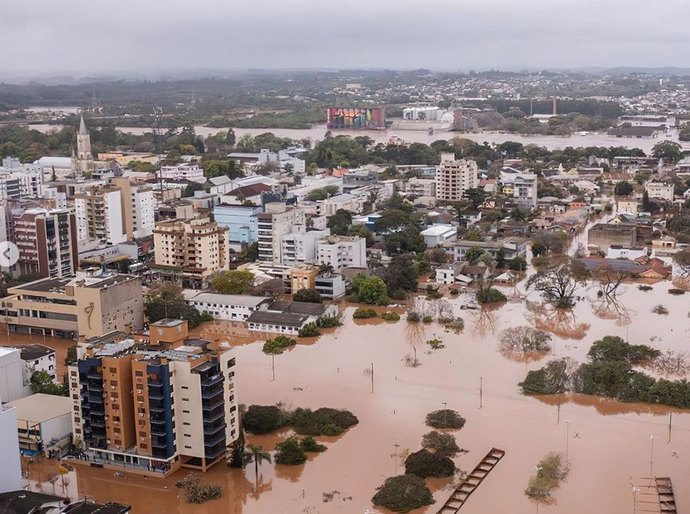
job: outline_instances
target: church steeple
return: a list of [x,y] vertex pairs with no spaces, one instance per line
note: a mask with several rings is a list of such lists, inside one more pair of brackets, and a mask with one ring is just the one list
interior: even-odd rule
[[87,135],[89,134],[84,121],[83,114],[81,114],[79,131],[79,135]]
[[90,136],[82,114],[80,118],[80,124],[76,139],[77,139],[76,171],[80,173],[85,173],[94,170],[94,160],[91,151],[91,147]]

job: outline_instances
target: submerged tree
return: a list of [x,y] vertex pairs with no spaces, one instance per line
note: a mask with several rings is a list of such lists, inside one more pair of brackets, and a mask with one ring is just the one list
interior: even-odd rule
[[568,257],[553,259],[543,263],[537,268],[537,272],[527,281],[527,289],[532,288],[540,292],[546,301],[561,309],[569,309],[575,305],[578,288],[584,284],[589,276],[588,272],[581,263]]

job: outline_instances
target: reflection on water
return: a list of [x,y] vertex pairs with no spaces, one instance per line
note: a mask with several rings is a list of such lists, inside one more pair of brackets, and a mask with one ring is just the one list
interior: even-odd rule
[[575,309],[562,309],[554,307],[550,304],[526,301],[527,312],[526,317],[537,329],[549,332],[560,338],[580,340],[586,336],[591,325],[587,323],[578,322]]
[[[668,295],[664,286],[645,293],[629,286],[617,299],[631,313],[629,325],[621,326],[616,319],[598,318],[593,311],[597,291],[584,291],[585,298],[571,311],[558,311],[545,307],[533,292],[525,303],[507,303],[499,309],[459,310],[464,298],[449,300],[467,320],[467,330],[456,334],[447,332],[438,324],[391,323],[358,325],[351,318],[353,307],[347,307],[342,326],[324,333],[314,344],[300,345],[276,358],[276,378],[272,382],[270,359],[260,351],[262,338],[251,334],[227,338],[234,344],[238,362],[237,387],[242,403],[314,408],[325,406],[349,409],[361,422],[334,441],[325,439],[328,450],[309,459],[303,466],[291,467],[262,463],[257,481],[253,465],[238,471],[219,464],[203,477],[223,487],[223,498],[203,505],[188,505],[174,484],[186,471],[166,479],[148,479],[78,466],[66,476],[66,491],[71,498],[85,497],[128,503],[138,513],[224,514],[229,513],[362,513],[373,508],[369,502],[377,487],[404,465],[403,450],[419,451],[423,434],[430,430],[423,422],[427,413],[445,406],[459,411],[468,421],[457,434],[458,444],[470,452],[453,459],[459,469],[471,470],[492,446],[506,450],[506,456],[468,501],[467,512],[528,514],[536,509],[523,494],[535,462],[551,451],[563,452],[568,443],[571,474],[556,493],[557,508],[545,508],[565,514],[629,512],[631,506],[630,479],[649,475],[649,435],[655,435],[654,468],[659,475],[672,477],[679,505],[690,505],[690,476],[686,473],[690,454],[690,416],[687,411],[673,410],[671,437],[669,441],[669,408],[625,403],[579,395],[539,398],[521,396],[517,385],[528,371],[542,366],[535,362],[518,363],[505,359],[497,349],[497,333],[506,328],[524,325],[527,318],[534,327],[552,332],[555,355],[584,362],[591,342],[606,335],[618,335],[636,344],[647,343],[661,350],[687,350],[690,328],[686,298]],[[33,489],[52,493],[51,477],[35,468],[28,473]],[[261,444],[267,452],[291,433],[287,431],[248,439],[249,444]],[[238,328],[215,322],[195,329],[195,334],[217,334],[213,339]],[[450,485],[431,483],[437,503],[424,512],[435,512],[450,493]],[[411,345],[421,343],[420,367],[407,367],[401,357],[412,353]],[[427,353],[424,341],[440,333],[446,348]],[[650,312],[650,305],[665,304],[671,313],[662,320]],[[353,499],[324,501],[323,494],[334,491]],[[362,373],[374,363],[374,375]],[[54,485],[59,495],[62,487],[59,479]]]

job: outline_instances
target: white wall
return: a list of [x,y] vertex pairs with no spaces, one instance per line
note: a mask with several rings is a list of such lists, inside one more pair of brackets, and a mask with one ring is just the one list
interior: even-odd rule
[[181,455],[204,458],[204,451],[203,418],[202,411],[200,378],[198,374],[191,373],[189,362],[174,361],[175,377],[174,395],[175,399],[175,416],[176,424],[175,428],[177,452]]
[[[19,447],[19,443],[16,422],[16,412],[14,408],[8,408],[0,407],[0,461],[2,464],[2,472],[0,472],[0,493],[17,490],[21,489],[21,471]],[[5,401],[5,396],[0,400]]]
[[31,394],[31,390],[29,384],[24,381],[24,361],[20,358],[21,353],[19,349],[4,348],[0,348],[0,398],[5,402],[10,402],[22,398]]

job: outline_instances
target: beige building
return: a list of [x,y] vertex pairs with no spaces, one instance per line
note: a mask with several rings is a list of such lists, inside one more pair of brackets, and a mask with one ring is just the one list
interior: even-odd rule
[[181,219],[159,222],[154,228],[155,266],[165,279],[176,282],[180,282],[186,287],[199,288],[211,274],[229,269],[229,249],[227,228],[219,226],[216,222],[212,222],[209,217],[202,216],[192,219]]
[[455,155],[451,153],[442,153],[440,165],[436,173],[436,199],[442,201],[460,201],[467,189],[475,188],[479,185],[478,176],[478,167],[476,161],[462,160],[456,160]]
[[317,255],[317,261],[319,264],[332,266],[333,270],[339,271],[345,268],[367,268],[366,249],[366,240],[358,236],[329,236],[319,240],[316,245]]
[[674,198],[674,183],[652,182],[648,182],[645,186],[645,192],[647,192],[650,199],[657,198],[665,201],[672,202]]
[[114,178],[110,180],[110,184],[120,189],[121,212],[122,212],[124,232],[128,240],[150,236],[153,232],[155,215],[154,216],[155,205],[155,201],[153,189],[147,185],[134,184],[127,178]]
[[97,273],[78,273],[76,278],[68,278],[44,279],[10,288],[7,295],[0,303],[0,315],[8,324],[11,331],[22,333],[42,334],[71,339],[75,338],[79,335],[89,338],[114,330],[142,330],[144,305],[143,306],[141,278],[134,276],[99,272]]
[[72,419],[73,437],[80,439],[91,460],[110,466],[122,466],[131,471],[154,475],[168,475],[183,466],[205,471],[211,466],[224,460],[228,448],[239,437],[238,404],[234,389],[235,361],[232,351],[212,348],[207,341],[186,339],[187,325],[184,321],[164,319],[152,324],[151,331],[157,335],[147,344],[110,334],[80,344],[77,363],[70,366],[68,371],[73,406]]

